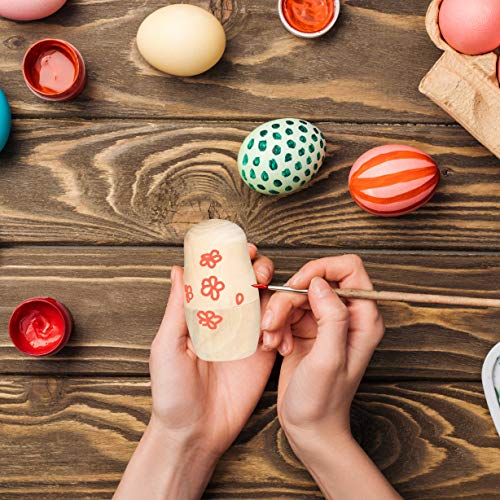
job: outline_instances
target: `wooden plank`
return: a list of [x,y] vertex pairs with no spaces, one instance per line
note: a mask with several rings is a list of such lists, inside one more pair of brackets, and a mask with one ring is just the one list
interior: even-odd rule
[[[0,381],[0,439],[2,443],[0,459],[0,497],[5,498],[110,498],[149,418],[150,409],[149,386],[147,379],[97,379],[3,377]],[[497,498],[500,475],[500,442],[488,413],[481,385],[477,383],[442,383],[407,382],[362,385],[355,401],[352,413],[352,431],[363,447],[404,497],[410,499]],[[276,393],[266,392],[244,430],[220,462],[205,495],[206,498],[322,498],[311,478],[291,450],[276,418]]]
[[[254,118],[299,115],[305,118],[354,121],[409,122],[452,122],[451,118],[417,91],[418,83],[440,54],[426,34],[424,21],[426,2],[419,0],[373,2],[369,0],[342,2],[341,16],[333,32],[317,41],[302,40],[288,33],[280,23],[275,2],[264,0],[194,0],[190,2],[211,10],[223,21],[228,37],[228,46],[222,61],[209,72],[194,78],[179,78],[167,76],[152,68],[140,57],[135,42],[136,30],[147,15],[165,4],[165,0],[99,0],[81,0],[71,2],[57,13],[44,21],[29,23],[15,23],[4,19],[0,21],[3,42],[0,46],[0,66],[2,85],[17,116],[148,117]],[[54,105],[38,99],[25,87],[20,69],[23,55],[30,44],[47,36],[69,40],[82,52],[89,71],[89,83],[83,95],[75,101]]]
[[[256,123],[224,123],[178,122],[16,120],[12,140],[2,154],[0,193],[0,241],[7,243],[32,242],[41,243],[130,244],[182,244],[184,233],[191,224],[209,217],[229,218],[243,226],[252,240],[266,246],[355,248],[500,250],[500,214],[498,161],[459,127],[384,126],[320,123],[329,143],[329,153],[325,164],[307,189],[286,198],[267,197],[250,190],[239,177],[236,159],[241,142]],[[347,183],[349,170],[356,158],[369,148],[388,143],[404,143],[419,147],[435,157],[441,170],[442,182],[435,197],[423,208],[411,215],[398,218],[378,218],[362,211],[350,198]]]
[[[22,248],[0,250],[0,373],[76,374],[81,373],[147,374],[150,344],[161,320],[168,294],[170,265],[182,263],[182,249],[174,248]],[[429,306],[392,303],[381,306],[388,330],[371,363],[368,374],[370,378],[408,379],[425,378],[480,380],[481,365],[486,354],[497,341],[500,310]],[[451,294],[460,292],[474,296],[497,297],[500,278],[500,255],[483,255],[362,253],[377,287],[388,289]],[[22,356],[11,345],[7,332],[8,319],[15,305],[27,296],[53,296],[68,306],[75,318],[76,330],[68,346],[55,357],[40,360]],[[334,253],[329,251],[297,251],[274,250],[266,252],[274,259],[277,271],[275,282],[282,282],[307,261]]]

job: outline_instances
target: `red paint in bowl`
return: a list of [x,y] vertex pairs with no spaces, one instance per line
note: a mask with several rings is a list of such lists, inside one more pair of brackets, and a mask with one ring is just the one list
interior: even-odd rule
[[340,0],[278,0],[278,9],[280,18],[285,28],[293,34],[300,37],[307,38],[314,38],[322,35],[330,30],[337,20],[340,10]]
[[71,44],[62,40],[52,39],[42,39],[29,47],[24,57],[22,69],[24,78],[27,85],[34,94],[43,99],[51,101],[66,101],[74,98],[82,92],[86,83],[86,71],[84,61],[79,51]]
[[11,316],[9,323],[9,334],[13,343],[18,350],[26,354],[37,357],[52,355],[59,351],[68,341],[72,331],[72,320],[69,312],[64,305],[52,298],[36,297],[24,301],[16,307]]

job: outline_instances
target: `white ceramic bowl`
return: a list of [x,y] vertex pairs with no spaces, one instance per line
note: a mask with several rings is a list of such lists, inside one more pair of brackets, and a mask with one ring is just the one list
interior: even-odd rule
[[303,38],[316,38],[321,36],[328,32],[334,25],[339,17],[341,4],[340,5],[340,0],[334,0],[334,15],[332,19],[328,25],[320,31],[308,33],[297,30],[290,25],[286,19],[282,8],[283,0],[278,0],[278,10],[280,19],[285,28],[291,33],[296,36]]

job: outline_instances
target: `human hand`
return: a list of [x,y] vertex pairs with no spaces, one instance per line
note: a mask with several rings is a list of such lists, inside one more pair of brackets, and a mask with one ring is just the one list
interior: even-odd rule
[[371,290],[373,287],[360,258],[353,254],[310,261],[290,279],[288,285],[298,289],[309,289],[308,296],[291,293],[275,293],[269,301],[262,322],[266,349],[278,348],[285,355],[280,374],[278,390],[278,416],[283,429],[293,449],[315,479],[327,499],[386,500],[400,498],[379,470],[352,437],[350,430],[350,406],[371,357],[384,332],[383,321],[374,302],[365,300],[348,300],[344,303],[330,287],[351,288]]
[[[242,360],[222,362],[209,362],[199,359],[195,354],[185,321],[183,269],[176,266],[171,271],[171,291],[164,317],[151,349],[150,366],[153,405],[151,420],[116,493],[115,499],[154,498],[200,498],[219,458],[235,439],[250,416],[264,390],[275,360],[275,353],[258,348],[255,354]],[[272,260],[257,254],[257,248],[250,243],[249,250],[258,283],[266,284],[270,282],[274,270]],[[268,295],[261,298],[262,308],[267,303]]]
[[269,301],[262,322],[264,338],[268,348],[278,348],[285,356],[281,369],[278,391],[278,413],[281,424],[293,445],[311,444],[311,440],[330,438],[335,441],[350,437],[350,407],[354,396],[371,357],[384,332],[384,325],[375,302],[367,300],[348,300],[344,303],[330,287],[351,288],[372,290],[373,286],[360,258],[354,255],[346,255],[338,257],[325,258],[307,263],[287,283],[294,288],[302,289],[309,288],[309,294],[275,293]]
[[[258,349],[254,355],[241,360],[225,362],[209,362],[199,359],[196,355],[187,328],[184,311],[183,269],[175,266],[172,270],[172,288],[165,316],[152,346],[150,364],[153,401],[153,417],[167,430],[182,440],[203,447],[205,452],[218,457],[225,451],[236,437],[251,414],[265,387],[275,359],[275,354]],[[257,247],[249,245],[250,256],[259,283],[270,283],[274,269],[272,261],[264,256],[257,256]],[[267,302],[267,297],[263,297],[262,306]]]

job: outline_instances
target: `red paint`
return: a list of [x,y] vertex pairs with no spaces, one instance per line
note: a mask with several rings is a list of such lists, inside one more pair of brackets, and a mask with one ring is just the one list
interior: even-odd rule
[[282,9],[286,22],[293,28],[298,31],[305,33],[314,33],[324,30],[332,21],[335,14],[335,9],[334,0],[282,0]]
[[214,311],[209,310],[207,311],[197,311],[197,315],[200,326],[205,326],[212,330],[216,330],[219,323],[223,320],[222,316],[216,314]]
[[268,289],[268,286],[263,284],[253,284],[252,287],[259,289],[265,290]]
[[45,356],[56,353],[65,345],[71,335],[72,327],[71,317],[67,309],[60,303],[53,299],[36,297],[26,300],[16,307],[9,321],[9,334],[16,348],[26,354],[33,356]]
[[211,269],[215,268],[217,264],[218,263],[222,260],[222,256],[221,256],[219,251],[215,249],[208,253],[206,253],[201,255],[200,261],[200,265],[203,266],[209,267]]
[[45,39],[37,42],[28,49],[23,60],[23,74],[28,87],[39,97],[46,100],[59,101],[69,100],[77,96],[85,88],[86,78],[85,65],[82,56],[74,46],[65,41],[53,39]]
[[241,293],[237,293],[236,296],[236,303],[237,305],[241,305],[243,303],[244,299],[244,295]]
[[225,289],[225,285],[222,281],[218,280],[216,276],[211,276],[202,280],[201,289],[201,294],[204,296],[209,297],[216,302],[220,297],[220,292]]
[[194,296],[192,289],[193,288],[189,285],[184,285],[185,295],[187,303],[190,303]]

